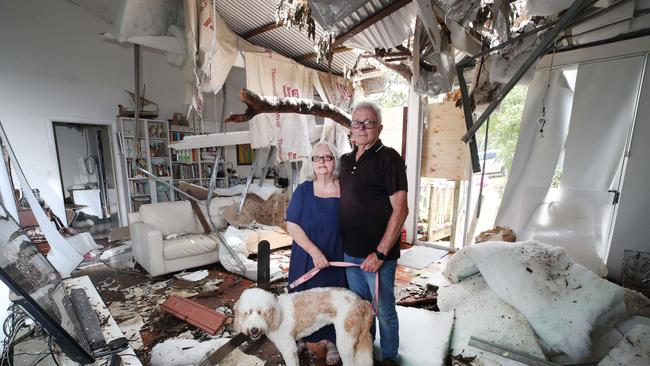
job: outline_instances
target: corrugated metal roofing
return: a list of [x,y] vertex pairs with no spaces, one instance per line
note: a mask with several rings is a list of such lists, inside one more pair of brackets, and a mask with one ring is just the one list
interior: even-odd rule
[[[256,0],[240,1],[216,0],[216,8],[224,20],[235,33],[241,35],[274,22],[277,0]],[[396,32],[395,29],[403,29],[405,22],[411,23],[416,13],[409,5],[399,11],[368,28],[351,39],[350,43],[369,49],[386,44],[396,43],[386,47],[394,47],[410,35],[404,36],[402,30]],[[252,37],[248,39],[251,43],[271,49],[289,58],[296,58],[314,52],[313,43],[307,36],[305,32],[301,32],[294,28],[288,29],[283,26]],[[337,34],[344,33],[375,13],[394,2],[394,0],[372,0],[343,20],[335,29]],[[355,52],[349,51],[335,54],[332,63],[332,70],[337,73],[341,73],[345,65],[353,66],[358,56]],[[326,64],[316,64],[315,58],[302,62],[307,66],[323,70],[328,69]],[[316,39],[324,32],[321,26],[316,24]]]

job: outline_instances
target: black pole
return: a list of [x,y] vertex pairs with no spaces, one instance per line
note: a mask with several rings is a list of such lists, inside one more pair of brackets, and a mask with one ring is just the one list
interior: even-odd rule
[[257,279],[257,287],[268,291],[270,288],[270,244],[267,240],[263,240],[258,243],[258,249],[257,256],[258,254]]

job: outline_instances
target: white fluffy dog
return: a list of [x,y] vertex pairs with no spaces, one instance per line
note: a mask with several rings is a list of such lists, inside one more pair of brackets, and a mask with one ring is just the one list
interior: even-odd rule
[[254,288],[244,291],[234,307],[235,315],[234,326],[236,330],[245,334],[257,341],[264,333],[275,344],[288,366],[298,366],[299,362],[296,341],[313,333],[325,325],[333,324],[336,332],[336,345],[344,366],[373,366],[372,341],[369,330],[374,320],[371,304],[345,288],[319,288],[288,294],[283,294],[277,297],[261,289]]

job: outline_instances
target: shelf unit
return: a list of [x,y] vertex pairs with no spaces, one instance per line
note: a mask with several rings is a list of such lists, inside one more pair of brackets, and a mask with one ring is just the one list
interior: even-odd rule
[[117,118],[117,125],[120,144],[120,151],[123,161],[126,183],[128,190],[129,212],[137,212],[142,204],[168,201],[173,200],[173,191],[166,185],[155,181],[137,170],[139,166],[171,184],[172,180],[172,163],[168,137],[169,131],[169,126],[167,121],[160,120],[138,119],[137,124],[135,118]]
[[[173,182],[174,186],[179,186],[181,181],[196,184],[207,188],[209,186],[210,178],[216,155],[216,148],[210,148],[191,149],[183,150],[171,149],[171,159]],[[183,140],[187,136],[192,136],[197,134],[192,128],[185,126],[171,125],[169,129],[169,141],[174,142]],[[217,172],[223,172],[217,179],[217,188],[227,188],[229,185],[226,169],[226,164],[223,160],[218,163],[220,170]],[[175,192],[175,199],[180,200],[181,196]]]

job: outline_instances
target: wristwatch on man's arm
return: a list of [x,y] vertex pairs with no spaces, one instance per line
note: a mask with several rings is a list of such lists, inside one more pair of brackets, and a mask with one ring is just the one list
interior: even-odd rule
[[384,261],[386,260],[386,255],[378,250],[376,248],[374,252],[375,254],[379,260]]

